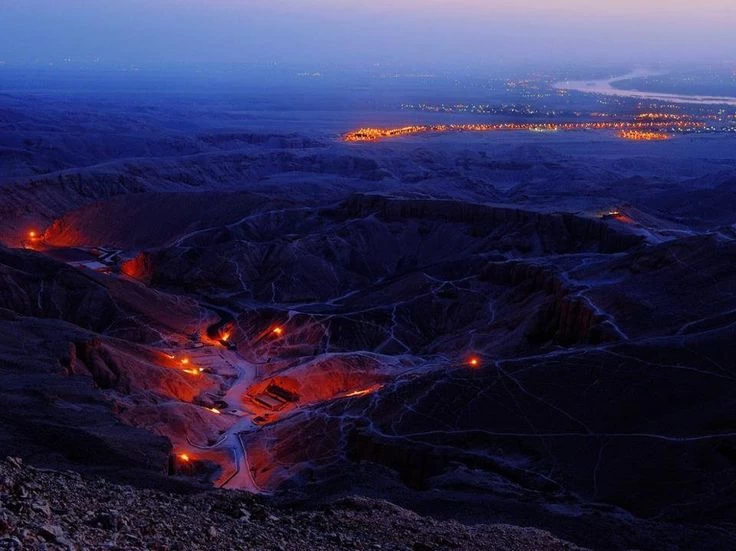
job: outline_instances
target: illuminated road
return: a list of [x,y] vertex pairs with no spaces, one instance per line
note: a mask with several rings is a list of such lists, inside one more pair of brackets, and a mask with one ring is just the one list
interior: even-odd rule
[[[258,486],[252,476],[246,452],[239,435],[243,432],[247,432],[256,428],[251,419],[250,414],[242,409],[242,397],[250,386],[256,382],[258,371],[256,366],[246,361],[235,351],[225,349],[220,351],[221,358],[237,371],[237,379],[221,399],[228,404],[227,412],[232,415],[236,415],[240,418],[226,431],[220,441],[212,449],[229,451],[234,459],[235,474],[227,479],[221,482],[220,486],[224,488],[239,489],[257,493],[264,493],[263,489]],[[223,471],[227,470],[223,466]]]
[[[238,419],[226,430],[214,445],[206,447],[195,445],[189,442],[190,449],[186,450],[191,457],[201,459],[207,459],[220,464],[221,470],[220,479],[217,483],[220,487],[245,490],[256,493],[264,493],[263,489],[258,486],[252,477],[246,453],[239,435],[243,432],[247,432],[256,428],[251,419],[251,414],[242,409],[242,397],[246,391],[255,381],[257,377],[257,371],[256,367],[243,359],[237,352],[221,348],[218,353],[220,364],[225,363],[237,372],[236,380],[221,399],[229,405],[221,414]],[[200,358],[193,354],[192,359],[195,363],[200,363]],[[217,374],[217,367],[210,362],[210,368]]]

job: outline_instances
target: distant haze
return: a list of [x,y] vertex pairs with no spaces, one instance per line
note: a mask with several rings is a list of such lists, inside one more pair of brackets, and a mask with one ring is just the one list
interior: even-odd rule
[[238,0],[0,0],[0,61],[14,63],[100,60],[104,63],[191,63],[274,62],[312,66],[334,64],[350,68],[379,63],[424,68],[472,66],[479,64],[531,63],[627,63],[633,65],[661,62],[715,62],[736,60],[736,0]]

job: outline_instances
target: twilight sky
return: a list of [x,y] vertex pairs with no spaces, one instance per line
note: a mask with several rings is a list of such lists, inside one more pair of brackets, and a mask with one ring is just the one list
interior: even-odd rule
[[100,57],[107,62],[253,62],[275,61],[309,65],[324,63],[361,66],[370,63],[402,63],[422,68],[465,65],[526,62],[559,63],[576,62],[647,64],[653,62],[736,61],[736,0],[0,0],[0,61],[43,61]]

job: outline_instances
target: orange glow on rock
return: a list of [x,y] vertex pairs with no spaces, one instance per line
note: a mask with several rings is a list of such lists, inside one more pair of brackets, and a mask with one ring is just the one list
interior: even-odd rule
[[374,385],[372,387],[360,390],[350,392],[345,395],[346,398],[355,397],[359,397],[371,394],[381,389],[383,385]]
[[32,230],[31,232],[30,230],[28,234],[29,238],[34,239],[37,237],[37,232]]
[[619,222],[626,224],[633,224],[636,222],[631,217],[623,213],[618,213],[618,214],[614,216],[614,219]]
[[187,461],[188,463],[191,459],[189,455],[185,453],[183,453],[178,456],[181,461],[186,463]]
[[476,368],[480,366],[481,362],[479,358],[477,357],[471,357],[468,361],[468,365],[473,368]]
[[182,372],[195,376],[200,376],[201,373],[199,369],[186,369]]
[[121,271],[124,275],[137,280],[148,282],[152,278],[154,270],[150,256],[142,252],[132,259],[126,260],[121,264]]
[[182,358],[180,361],[182,365],[186,365],[190,363],[190,362],[189,358],[185,357],[186,358]]
[[283,332],[283,328],[281,327],[275,327],[272,332],[274,335],[278,336],[282,336]]
[[219,415],[221,414],[220,410],[219,410],[216,408],[208,408],[210,412],[215,413],[213,414]]

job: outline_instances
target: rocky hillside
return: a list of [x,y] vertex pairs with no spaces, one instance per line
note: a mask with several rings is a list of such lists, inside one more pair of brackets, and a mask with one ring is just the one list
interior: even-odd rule
[[0,461],[0,550],[39,549],[189,550],[236,549],[283,550],[322,549],[410,550],[425,551],[437,549],[570,550],[579,548],[540,530],[503,525],[469,527],[453,522],[441,522],[422,517],[386,502],[359,498],[350,498],[313,510],[289,510],[272,506],[249,494],[222,491],[193,494],[173,494],[114,485],[103,480],[86,480],[76,473],[41,470],[26,466],[17,457]]

